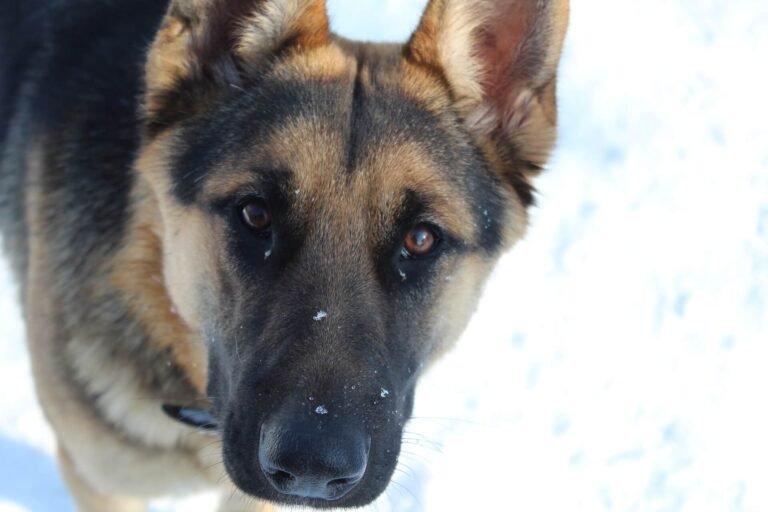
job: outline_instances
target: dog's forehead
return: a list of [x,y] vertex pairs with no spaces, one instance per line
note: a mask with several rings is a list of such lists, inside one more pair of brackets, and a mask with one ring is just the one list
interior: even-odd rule
[[[264,171],[286,173],[297,203],[311,201],[314,212],[324,204],[332,204],[339,215],[359,215],[353,208],[395,209],[407,194],[415,194],[428,200],[436,215],[458,234],[470,236],[465,220],[469,215],[464,192],[467,169],[472,168],[467,148],[450,120],[433,104],[446,93],[427,80],[408,71],[395,51],[359,51],[300,56],[282,63],[257,83],[234,94],[207,117],[188,126],[179,138],[180,156],[172,169],[174,189],[182,201],[190,202],[201,195],[221,198],[258,183]],[[348,205],[347,211],[338,208],[340,202]],[[434,86],[431,96],[425,89]]]

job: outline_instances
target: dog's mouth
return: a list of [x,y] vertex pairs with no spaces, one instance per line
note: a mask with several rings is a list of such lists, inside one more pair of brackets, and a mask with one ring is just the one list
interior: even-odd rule
[[208,433],[216,433],[220,430],[218,421],[209,409],[169,404],[163,404],[162,407],[163,412],[172,419],[183,424]]

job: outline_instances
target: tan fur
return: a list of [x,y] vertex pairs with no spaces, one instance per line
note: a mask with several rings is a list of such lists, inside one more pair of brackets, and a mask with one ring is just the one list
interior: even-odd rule
[[[381,150],[365,156],[359,169],[353,170],[354,182],[351,186],[337,181],[340,166],[344,165],[343,156],[332,149],[343,147],[339,134],[334,133],[331,126],[324,127],[310,120],[304,120],[278,131],[265,145],[278,164],[295,170],[298,179],[296,199],[297,207],[306,211],[317,211],[316,197],[337,197],[337,200],[325,200],[325,204],[334,204],[335,217],[344,222],[354,218],[365,220],[369,215],[350,210],[368,209],[373,218],[373,232],[384,232],[393,214],[392,208],[400,203],[407,188],[430,198],[434,211],[434,221],[443,225],[461,239],[474,243],[478,227],[469,222],[471,213],[461,194],[435,170],[436,164],[417,143],[397,140],[382,141],[377,147]],[[321,154],[315,148],[327,148]]]
[[190,53],[191,35],[189,26],[176,17],[167,16],[156,37],[155,42],[145,65],[145,72],[147,88],[145,108],[150,118],[163,108],[164,104],[162,94],[173,88],[178,81],[193,72],[193,66]]
[[206,362],[205,345],[199,337],[179,316],[166,288],[166,274],[163,270],[163,247],[158,230],[157,222],[159,211],[152,207],[153,201],[147,189],[137,201],[138,204],[151,203],[137,209],[137,213],[130,229],[130,235],[120,255],[117,259],[112,275],[115,286],[122,291],[133,313],[150,335],[150,339],[161,352],[169,348],[174,364],[182,368],[189,381],[200,394],[204,397],[206,380]]
[[323,46],[309,49],[295,54],[277,64],[273,70],[274,76],[285,79],[308,80],[306,79],[329,80],[340,78],[354,71],[355,59],[345,53],[336,44],[328,44]]
[[466,0],[432,0],[426,10],[419,27],[412,37],[409,47],[412,56],[416,62],[438,70],[445,75],[452,87],[459,102],[471,101],[476,102],[482,101],[483,93],[481,86],[481,79],[483,72],[482,63],[474,56],[474,34],[486,14],[480,3]]
[[400,88],[405,95],[421,103],[431,110],[439,112],[453,107],[453,99],[449,93],[445,88],[445,84],[441,77],[423,66],[413,62],[412,58],[407,57],[403,57],[401,63],[403,71],[400,83]]
[[[389,195],[392,204],[399,204],[407,188],[429,198],[434,218],[429,220],[444,226],[447,230],[459,239],[474,243],[480,228],[470,221],[472,214],[464,196],[449,182],[441,179],[441,174],[436,171],[437,163],[432,160],[418,143],[412,142],[394,142],[380,146],[381,151],[367,156],[366,164],[372,171],[362,179],[367,181],[371,191],[369,203],[376,197],[381,197],[382,191]],[[380,211],[385,214],[378,227],[383,231],[388,220],[392,218],[392,212],[381,206]]]
[[430,312],[429,317],[432,322],[433,341],[436,345],[428,364],[432,364],[437,361],[454,346],[474,312],[484,283],[491,269],[493,262],[477,256],[450,263],[441,271],[442,281],[439,285],[441,289],[439,293],[440,298]]
[[[69,340],[68,356],[77,371],[77,377],[103,398],[99,402],[103,412],[124,430],[118,430],[96,414],[88,396],[83,395],[79,384],[62,364],[56,347],[62,343],[54,321],[40,322],[38,318],[56,319],[56,307],[47,287],[53,280],[46,255],[50,253],[43,236],[31,236],[25,312],[27,316],[27,338],[38,397],[48,420],[55,430],[59,446],[59,462],[65,479],[80,509],[84,512],[129,512],[144,510],[144,499],[168,493],[185,493],[215,486],[227,486],[219,442],[204,434],[196,433],[166,417],[161,411],[162,397],[153,398],[148,390],[140,388],[136,368],[116,366],[110,359],[109,352],[100,352],[98,343],[92,342],[81,345],[79,340]],[[270,507],[247,498],[230,498],[232,491],[226,491],[220,510],[224,512],[271,511]],[[30,186],[27,198],[27,211],[31,233],[43,233],[40,218],[42,199],[39,189]],[[29,152],[28,177],[33,181],[42,165],[40,152],[33,147]],[[177,353],[195,349],[181,338],[163,339],[152,338],[161,347],[168,343]],[[152,276],[154,261],[127,263],[150,267],[136,269],[138,279]],[[154,323],[155,334],[165,335],[172,324]],[[141,247],[135,247],[128,251],[141,253]],[[194,379],[196,370],[191,368],[190,379]],[[186,362],[182,354],[179,363]]]
[[324,0],[266,0],[260,5],[257,11],[245,18],[241,23],[241,28],[235,52],[245,62],[252,66],[260,65],[266,57],[278,50],[288,41],[299,51],[318,47],[327,44],[329,37],[329,27]]
[[218,512],[278,512],[278,508],[270,503],[257,501],[250,497],[238,492],[233,493],[235,494],[223,495]]
[[57,455],[60,471],[78,507],[81,512],[102,512],[106,511],[115,512],[143,512],[146,508],[145,503],[141,500],[133,498],[113,495],[106,495],[99,493],[92,488],[88,482],[84,481],[78,470],[67,453],[60,449]]
[[[48,420],[54,428],[67,470],[83,500],[99,499],[120,501],[119,495],[150,496],[170,490],[185,491],[206,485],[207,481],[205,474],[193,451],[180,450],[176,443],[162,448],[157,447],[156,443],[125,436],[97,416],[93,407],[61,362],[57,346],[66,341],[61,339],[56,329],[56,306],[48,288],[48,283],[54,282],[51,266],[46,255],[51,254],[43,236],[30,236],[25,314],[27,318],[27,338],[38,397]],[[27,198],[27,213],[32,233],[42,233],[39,205],[42,199],[39,189],[30,186]],[[29,153],[28,176],[32,181],[42,167],[39,151],[32,149]],[[205,443],[206,436],[192,435],[165,419],[169,428],[177,429],[180,439],[183,431],[188,444]],[[159,401],[153,404],[144,394],[127,398],[136,402],[142,401],[158,413]],[[90,371],[111,371],[99,362]],[[136,391],[134,387],[118,390],[128,394]],[[82,352],[75,357],[88,357],[88,352]],[[41,322],[37,318],[47,318],[51,321]],[[134,377],[131,382],[140,382]]]
[[[302,52],[327,45],[329,38],[329,26],[324,0],[253,0],[249,12],[241,13],[241,18],[237,21],[237,33],[231,47],[222,50],[239,62],[242,68],[253,74],[261,73],[266,57],[288,46]],[[199,75],[203,64],[198,60],[206,45],[212,44],[213,32],[225,30],[226,26],[209,26],[208,21],[215,18],[213,14],[216,8],[214,0],[174,0],[152,46],[145,68],[147,80],[147,94],[145,106],[150,118],[165,107],[164,93],[172,89],[181,80]],[[227,18],[219,17],[219,22]]]
[[[216,232],[211,224],[212,220],[199,211],[180,207],[164,193],[170,186],[166,172],[170,147],[173,142],[173,134],[167,133],[159,136],[144,148],[136,165],[146,183],[142,186],[145,191],[143,208],[150,210],[151,220],[144,219],[152,225],[143,224],[145,241],[149,240],[151,253],[146,250],[137,255],[133,254],[125,256],[144,266],[144,271],[150,273],[149,279],[157,283],[151,273],[159,273],[158,265],[167,270],[161,274],[163,290],[157,289],[156,299],[164,304],[163,314],[170,313],[169,320],[183,319],[188,329],[180,331],[186,338],[175,337],[168,340],[173,343],[182,344],[182,339],[190,340],[200,346],[199,318],[200,304],[196,301],[200,296],[200,286],[216,287],[215,273],[209,270],[216,260],[216,238],[209,235]],[[191,350],[187,348],[178,349],[183,359],[201,376],[200,364],[205,365],[204,353],[201,346]],[[203,284],[188,278],[201,272],[192,269],[201,269],[208,278]],[[161,248],[151,246],[162,239],[162,261],[158,261],[156,251]]]
[[[203,287],[208,287],[214,290],[218,289],[216,275],[210,267],[216,260],[216,238],[211,236],[215,232],[213,220],[201,212],[178,208],[165,218],[164,249],[165,284],[179,313],[194,330],[199,329],[198,312],[202,309],[198,299],[204,292]],[[201,274],[209,277],[205,282],[198,282],[190,277]]]

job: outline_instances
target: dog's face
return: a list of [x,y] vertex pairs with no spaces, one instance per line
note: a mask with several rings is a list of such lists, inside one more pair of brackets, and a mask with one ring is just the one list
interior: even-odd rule
[[483,283],[497,257],[522,235],[531,198],[530,177],[543,165],[554,138],[554,78],[567,15],[566,2],[552,2],[437,0],[430,4],[418,30],[406,47],[359,45],[329,35],[322,1],[266,0],[173,1],[147,63],[147,136],[138,164],[159,206],[166,286],[182,318],[205,339],[208,351],[208,391],[222,436],[225,466],[234,483],[245,492],[272,501],[321,507],[361,506],[370,502],[386,488],[397,462],[403,428],[412,410],[415,383],[425,367],[456,340],[471,314]]

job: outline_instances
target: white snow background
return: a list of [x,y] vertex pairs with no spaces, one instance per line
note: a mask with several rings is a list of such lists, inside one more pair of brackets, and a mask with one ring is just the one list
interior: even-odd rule
[[[744,0],[575,0],[560,77],[561,139],[548,171],[538,182],[539,200],[527,238],[499,264],[478,311],[457,349],[422,382],[396,481],[371,511],[609,511],[768,512],[768,197],[767,59],[768,1]],[[0,511],[56,512],[73,510],[52,459],[53,439],[35,402],[12,280],[3,266],[0,279]],[[415,25],[424,0],[329,0],[333,26],[345,36],[377,40],[404,40]],[[154,511],[212,511],[211,496],[157,502]]]

